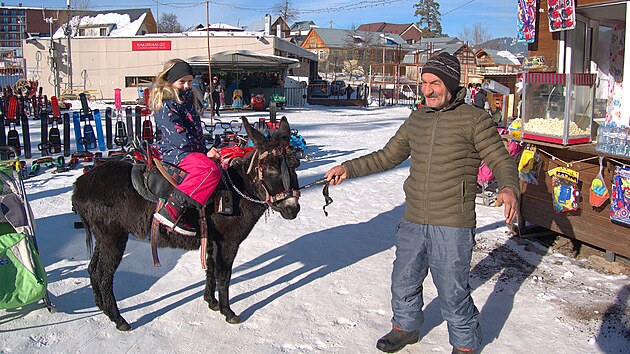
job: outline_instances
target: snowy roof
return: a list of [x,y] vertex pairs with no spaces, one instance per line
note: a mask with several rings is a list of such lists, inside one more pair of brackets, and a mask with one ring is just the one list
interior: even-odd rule
[[[137,35],[140,31],[147,16],[150,12],[150,9],[130,9],[128,10],[90,11],[87,15],[82,16],[74,16],[71,21],[73,29],[77,27],[82,28],[101,26],[113,26],[108,35],[110,37],[128,37]],[[54,34],[53,39],[67,36],[64,34],[66,25],[62,25]]]
[[296,31],[300,30],[305,32],[309,30],[310,30],[311,27],[315,27],[316,25],[314,21],[308,20],[310,21],[299,21],[294,23],[290,28],[291,31]]
[[408,45],[404,39],[398,35],[394,34],[385,34],[374,32],[342,29],[322,28],[314,27],[310,29],[314,31],[329,48],[342,48],[347,46],[348,38],[350,36],[364,39],[373,38],[378,45],[400,45],[407,49]]
[[[226,31],[243,32],[244,30],[243,28],[230,25],[223,23],[213,23],[215,24],[211,24],[207,27],[212,31]],[[186,31],[188,32],[195,31],[206,31],[206,25],[202,24],[199,24],[195,26]]]

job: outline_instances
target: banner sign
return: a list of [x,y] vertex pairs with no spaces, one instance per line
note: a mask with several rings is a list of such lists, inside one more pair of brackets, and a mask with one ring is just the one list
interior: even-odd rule
[[576,22],[575,17],[575,0],[548,0],[548,8],[549,28],[550,32],[574,29]]
[[132,41],[132,51],[152,51],[171,50],[171,41]]
[[517,30],[517,41],[521,43],[531,43],[535,42],[536,36],[536,30],[537,0],[518,0]]

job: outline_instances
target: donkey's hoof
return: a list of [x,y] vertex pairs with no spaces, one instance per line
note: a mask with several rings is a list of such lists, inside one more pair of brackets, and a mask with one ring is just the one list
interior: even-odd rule
[[208,306],[209,306],[210,309],[214,311],[218,311],[220,308],[219,303],[215,301],[216,302],[209,302]]
[[121,331],[131,331],[132,329],[132,327],[126,322],[123,323],[115,325],[117,329]]
[[239,324],[241,321],[240,317],[238,315],[234,315],[234,316],[227,318],[229,317],[226,317],[226,321],[231,324]]

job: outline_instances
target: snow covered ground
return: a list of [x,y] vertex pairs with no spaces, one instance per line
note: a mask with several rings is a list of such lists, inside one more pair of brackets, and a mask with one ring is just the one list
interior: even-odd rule
[[[237,325],[226,324],[223,316],[210,310],[202,297],[205,277],[196,252],[166,249],[160,250],[161,268],[153,268],[149,243],[132,238],[115,279],[115,291],[122,314],[135,329],[127,333],[117,331],[113,323],[95,307],[87,271],[88,262],[84,232],[72,226],[78,219],[71,211],[72,182],[81,174],[82,167],[61,174],[43,173],[25,182],[37,224],[36,233],[49,280],[49,291],[58,313],[51,314],[32,305],[20,310],[0,311],[0,353],[282,353],[378,353],[374,342],[390,329],[390,275],[394,252],[394,228],[404,209],[402,184],[408,173],[408,162],[388,172],[346,182],[329,190],[334,203],[328,207],[329,218],[322,213],[323,199],[320,188],[305,190],[300,201],[302,209],[296,220],[286,221],[276,213],[261,219],[238,252],[230,289],[232,307],[244,321]],[[629,305],[630,281],[626,275],[602,274],[587,263],[555,253],[538,244],[510,236],[502,219],[502,209],[478,205],[477,243],[472,264],[473,297],[481,313],[485,353],[630,353]],[[282,111],[308,142],[309,161],[303,161],[298,173],[302,185],[318,179],[335,164],[382,147],[411,111],[405,107],[333,108],[311,107]],[[404,348],[403,353],[450,353],[451,349],[430,276],[425,283],[426,319],[419,343]],[[236,118],[241,114],[224,112],[221,118]],[[265,114],[246,112],[252,121]]]

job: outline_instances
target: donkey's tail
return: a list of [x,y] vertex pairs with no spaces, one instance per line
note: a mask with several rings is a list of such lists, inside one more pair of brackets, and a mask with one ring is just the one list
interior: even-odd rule
[[[93,248],[94,250],[93,241],[93,237],[90,224],[86,220],[81,213],[77,213],[79,216],[85,230],[85,235],[86,239],[85,240],[88,254],[88,258],[91,258],[93,254]],[[73,208],[76,213],[76,207],[75,209],[73,205]]]

